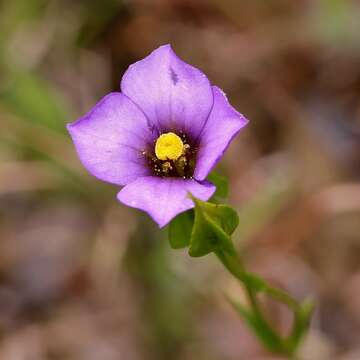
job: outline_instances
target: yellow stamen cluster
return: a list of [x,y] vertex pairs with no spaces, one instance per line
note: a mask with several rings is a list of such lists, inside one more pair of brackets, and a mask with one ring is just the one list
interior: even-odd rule
[[172,132],[168,132],[161,135],[159,137],[156,141],[155,148],[155,153],[156,157],[160,160],[171,160],[175,161],[183,154],[184,148],[184,144],[182,140],[179,136]]

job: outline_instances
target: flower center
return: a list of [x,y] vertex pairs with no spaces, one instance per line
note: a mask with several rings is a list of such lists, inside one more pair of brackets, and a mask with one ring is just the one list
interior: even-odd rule
[[172,132],[167,132],[160,135],[154,143],[154,147],[152,151],[143,151],[142,154],[146,158],[151,169],[154,175],[161,177],[177,177],[187,179],[191,179],[193,175],[195,167],[196,156],[198,149],[197,145],[189,139],[186,135],[181,132],[178,135]]
[[182,140],[179,136],[172,132],[168,132],[159,136],[160,137],[156,140],[155,149],[155,153],[156,157],[160,160],[172,160],[174,161],[180,158],[184,151],[184,144]]

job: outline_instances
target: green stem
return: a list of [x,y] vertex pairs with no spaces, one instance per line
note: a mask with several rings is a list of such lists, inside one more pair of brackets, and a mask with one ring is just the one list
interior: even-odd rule
[[235,276],[243,285],[247,295],[249,303],[255,316],[257,316],[257,318],[262,320],[263,325],[265,325],[269,331],[275,335],[274,331],[268,324],[263,315],[256,297],[256,293],[250,285],[248,281],[247,274],[243,265],[240,259],[237,255],[231,255],[223,251],[216,251],[215,253],[218,258],[229,272]]
[[237,255],[230,255],[223,251],[216,251],[215,253],[218,258],[229,272],[237,278],[243,285],[246,291],[250,305],[256,313],[261,313],[259,307],[255,294],[252,288],[248,286],[248,282],[246,280],[246,272],[244,267],[240,259]]
[[[270,342],[265,343],[271,351],[282,354],[291,359],[297,346],[298,342],[295,335],[299,326],[299,315],[301,308],[297,301],[288,294],[279,289],[273,288],[270,286],[264,286],[261,280],[261,286],[256,287],[255,282],[259,279],[247,272],[239,257],[236,253],[229,253],[222,250],[218,250],[214,252],[224,266],[233,276],[239,280],[245,289],[252,312],[255,317],[257,322],[266,333],[268,340],[270,337]],[[294,324],[292,333],[289,337],[284,339],[279,335],[277,333],[264,317],[257,299],[257,292],[261,292],[260,291],[285,304],[294,312]]]
[[[216,255],[228,271],[244,284],[247,290],[249,287],[249,280],[250,276],[245,269],[244,265],[242,264],[241,260],[237,254],[230,254],[223,251],[215,251]],[[299,305],[297,301],[288,294],[280,289],[274,288],[270,286],[262,287],[261,291],[274,299],[279,301],[285,304],[294,311],[296,311],[299,309]],[[252,291],[252,286],[250,288]]]

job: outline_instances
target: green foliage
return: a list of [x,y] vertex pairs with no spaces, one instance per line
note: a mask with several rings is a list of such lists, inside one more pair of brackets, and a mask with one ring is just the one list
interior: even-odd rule
[[227,198],[229,189],[228,180],[226,177],[221,175],[216,172],[212,171],[207,178],[207,180],[214,184],[216,187],[216,191],[212,197],[210,201],[213,202],[217,203],[222,201],[226,199]]
[[190,243],[191,234],[193,226],[194,220],[194,210],[190,210],[180,214],[170,223],[168,233],[169,240],[170,244],[173,249],[177,249],[187,247]]
[[[292,356],[295,352],[308,329],[313,309],[312,302],[299,303],[288,294],[280,289],[274,288],[258,276],[246,271],[234,247],[231,237],[240,222],[236,211],[229,206],[207,202],[191,197],[195,204],[195,209],[181,214],[172,221],[169,228],[169,240],[172,248],[181,248],[189,246],[189,255],[195,257],[205,256],[210,253],[214,253],[229,272],[243,284],[249,300],[249,306],[245,306],[229,298],[230,302],[249,327],[268,350],[281,355]],[[286,305],[293,313],[294,317],[293,326],[290,334],[286,338],[279,334],[268,322],[261,309],[257,297],[260,292]],[[222,188],[220,184],[220,194],[225,195]]]
[[[236,213],[229,206],[223,205],[216,205],[204,202],[194,199],[196,206],[195,210],[191,210],[180,214],[170,223],[168,231],[169,241],[172,248],[177,249],[186,247],[190,245],[189,252],[191,256],[203,256],[215,250],[218,246],[217,242],[223,242],[228,248],[232,248],[231,241],[227,237],[233,233],[238,224],[238,218]],[[222,199],[226,198],[228,191],[228,182],[226,177],[222,176],[215,172],[213,172],[208,176],[208,180],[216,186],[216,191],[211,200],[211,202],[217,203]]]
[[203,256],[221,249],[227,253],[234,254],[235,250],[230,236],[236,228],[239,222],[237,214],[231,207],[224,205],[213,204],[196,199],[192,199],[195,203],[195,218],[194,225],[191,236],[189,252],[190,256],[196,257]]
[[170,245],[173,249],[183,248],[189,246],[189,254],[194,257],[203,256],[221,249],[234,255],[235,251],[230,237],[238,225],[238,217],[236,212],[230,207],[226,205],[219,205],[206,202],[193,198],[195,205],[195,209],[186,212],[179,215],[170,223],[168,232]]

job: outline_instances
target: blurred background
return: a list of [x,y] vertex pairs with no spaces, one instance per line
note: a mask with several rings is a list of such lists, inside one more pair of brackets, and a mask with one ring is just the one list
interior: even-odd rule
[[[105,0],[3,0],[0,4],[0,360],[163,360],[205,360],[276,359],[264,351],[223,297],[224,292],[237,299],[244,297],[241,289],[211,256],[192,260],[185,251],[170,249],[165,236],[145,215],[116,202],[117,187],[93,179],[81,166],[64,126],[86,112],[109,91],[118,90],[121,77],[128,66],[162,44],[170,43],[181,58],[203,70],[213,83],[224,89],[233,105],[252,121],[232,144],[218,170],[230,179],[230,203],[239,211],[240,225],[234,237],[239,250],[250,269],[300,299],[311,296],[317,305],[311,329],[300,350],[298,358],[308,360],[360,360],[360,3],[356,0]],[[286,309],[265,301],[264,306],[279,329],[286,332],[292,320]]]

